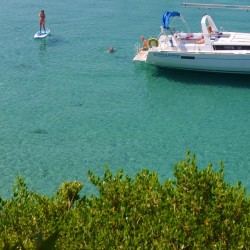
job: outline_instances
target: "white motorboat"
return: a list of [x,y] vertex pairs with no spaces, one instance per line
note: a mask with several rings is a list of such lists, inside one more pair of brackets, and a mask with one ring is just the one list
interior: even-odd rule
[[[204,15],[201,20],[201,32],[194,33],[189,31],[189,28],[184,19],[179,12],[164,12],[162,19],[161,31],[158,37],[149,39],[148,44],[148,49],[140,48],[139,44],[136,45],[136,54],[133,61],[138,61],[157,66],[162,67],[186,70],[202,71],[227,73],[250,74],[250,33],[243,33],[220,30],[218,29],[210,15]],[[193,4],[183,3],[183,5],[192,7],[223,8],[250,9],[250,6],[230,6],[203,4]],[[177,19],[183,22],[188,30],[185,32],[176,31],[174,24]]]

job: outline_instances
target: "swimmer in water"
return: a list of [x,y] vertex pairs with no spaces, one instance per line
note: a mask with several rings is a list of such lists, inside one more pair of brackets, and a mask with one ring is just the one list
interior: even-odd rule
[[109,54],[110,53],[114,53],[115,51],[116,50],[112,47],[108,49]]

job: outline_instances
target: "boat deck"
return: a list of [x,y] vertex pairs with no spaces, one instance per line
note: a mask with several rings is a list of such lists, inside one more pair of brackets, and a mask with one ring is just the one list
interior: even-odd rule
[[149,51],[142,50],[138,52],[134,58],[133,61],[146,61],[147,56],[148,52]]
[[232,42],[237,42],[246,43],[250,43],[250,34],[248,34],[236,33],[233,37]]

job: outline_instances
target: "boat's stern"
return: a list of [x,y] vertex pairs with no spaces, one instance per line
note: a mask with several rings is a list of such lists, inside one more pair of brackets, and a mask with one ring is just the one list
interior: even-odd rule
[[133,59],[134,62],[142,61],[145,62],[147,58],[148,52],[149,51],[144,50],[140,50],[135,56]]
[[141,48],[139,43],[136,43],[135,46],[135,57],[133,59],[134,62],[145,62],[147,58],[148,52],[147,50],[143,50],[143,48]]

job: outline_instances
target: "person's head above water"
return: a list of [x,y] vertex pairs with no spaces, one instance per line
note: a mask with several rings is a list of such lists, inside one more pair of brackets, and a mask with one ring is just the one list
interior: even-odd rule
[[108,49],[108,52],[111,53],[115,52],[115,49],[112,47]]

